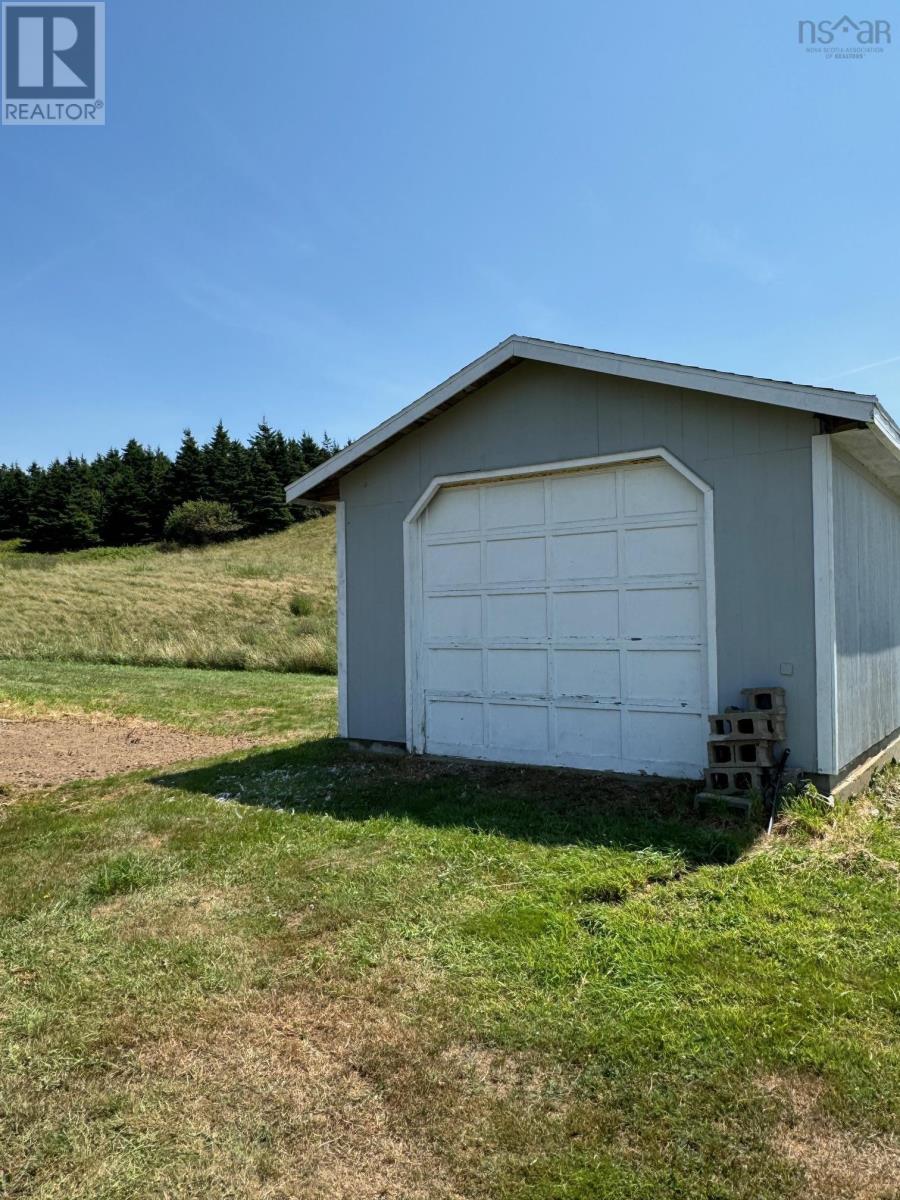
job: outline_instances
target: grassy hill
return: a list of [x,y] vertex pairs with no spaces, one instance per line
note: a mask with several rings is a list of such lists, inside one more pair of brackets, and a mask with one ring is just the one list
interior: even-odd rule
[[297,525],[280,534],[208,548],[165,552],[153,547],[108,548],[54,555],[25,554],[10,543],[0,549],[0,658],[120,664],[333,673],[336,668],[335,631],[335,529],[333,516]]

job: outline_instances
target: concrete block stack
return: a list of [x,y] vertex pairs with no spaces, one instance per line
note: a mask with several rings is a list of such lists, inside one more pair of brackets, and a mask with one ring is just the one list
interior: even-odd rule
[[763,793],[769,781],[769,772],[776,764],[776,744],[784,741],[786,714],[784,689],[775,687],[741,689],[745,707],[710,716],[710,737],[708,742],[709,766],[706,770],[704,795],[746,800],[750,792]]

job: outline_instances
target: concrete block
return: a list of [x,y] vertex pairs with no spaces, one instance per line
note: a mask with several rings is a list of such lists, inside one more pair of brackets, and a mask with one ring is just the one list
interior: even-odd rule
[[694,796],[694,808],[700,810],[704,804],[724,804],[733,809],[749,814],[752,802],[749,796],[717,792],[701,791]]
[[778,687],[766,687],[764,688],[750,688],[742,689],[741,693],[749,710],[776,712],[785,712],[785,689]]
[[771,767],[774,763],[773,740],[755,741],[750,738],[717,738],[708,742],[709,762],[711,767],[722,765]]
[[767,782],[767,771],[763,768],[744,765],[717,765],[705,770],[705,792],[724,796],[731,795],[743,795],[752,791],[762,792]]
[[710,715],[709,720],[711,739],[725,738],[729,739],[744,738],[760,741],[783,741],[785,737],[785,722],[783,713],[734,711]]

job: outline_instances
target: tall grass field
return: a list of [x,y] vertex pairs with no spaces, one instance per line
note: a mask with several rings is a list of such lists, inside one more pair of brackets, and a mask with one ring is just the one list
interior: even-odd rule
[[24,553],[13,544],[0,545],[0,659],[37,659],[86,663],[332,673],[336,670],[335,623],[335,518],[325,516],[261,538],[198,549],[163,551],[154,546],[99,549],[53,555]]

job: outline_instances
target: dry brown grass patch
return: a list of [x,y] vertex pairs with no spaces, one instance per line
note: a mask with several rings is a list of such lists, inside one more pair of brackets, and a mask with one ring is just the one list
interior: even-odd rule
[[[228,1178],[236,1196],[355,1200],[397,1197],[406,1200],[443,1200],[461,1196],[426,1131],[412,1130],[359,1057],[360,1040],[373,1038],[373,1013],[361,1004],[358,1009],[294,995],[286,997],[269,997],[229,1014],[211,1013],[196,1028],[146,1048],[139,1056],[140,1069],[156,1094],[144,1134],[172,1139],[181,1166],[175,1179],[185,1187],[184,1162],[196,1160],[214,1189]],[[392,1025],[378,1028],[374,1036],[387,1037],[414,1055],[415,1031]],[[173,1125],[166,1114],[177,1108],[178,1121]]]
[[[115,1106],[115,1137],[147,1148],[148,1167],[144,1179],[152,1194],[225,1196],[253,1200],[472,1200],[493,1194],[486,1150],[497,1143],[497,1120],[524,1125],[556,1120],[567,1085],[536,1054],[504,1054],[485,1046],[441,1045],[437,1026],[406,1015],[396,1001],[397,979],[388,978],[330,992],[318,987],[302,993],[247,993],[208,1003],[190,1024],[127,1052],[116,1070],[115,1095],[84,1096],[80,1106]],[[104,1144],[101,1126],[98,1145],[81,1176],[79,1199],[97,1189],[115,1147]],[[212,893],[196,901],[212,922],[233,903],[233,895]],[[117,919],[130,908],[120,899],[99,907],[102,919]]]
[[809,1195],[821,1200],[896,1200],[900,1193],[900,1141],[885,1135],[863,1138],[831,1125],[821,1105],[824,1087],[821,1081],[807,1076],[770,1076],[761,1081],[762,1089],[783,1104],[784,1116],[777,1129],[775,1144],[778,1151],[802,1169],[808,1181]]
[[250,893],[248,888],[224,888],[206,887],[200,890],[187,884],[173,884],[159,890],[132,892],[110,898],[94,905],[91,910],[92,919],[113,924],[119,937],[132,940],[148,937],[171,939],[193,939],[220,932],[225,922],[245,906]]
[[566,1101],[571,1099],[577,1083],[577,1074],[535,1052],[510,1053],[489,1047],[469,1044],[455,1044],[446,1048],[440,1055],[441,1066],[468,1091],[477,1090],[490,1098],[513,1101],[520,1105],[539,1105],[545,1115],[564,1110]]

